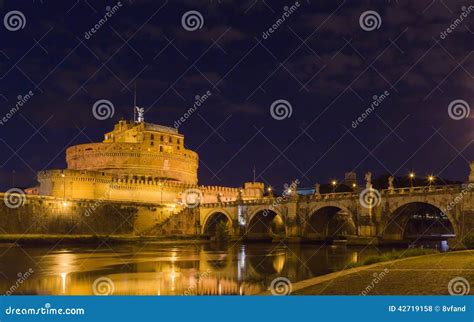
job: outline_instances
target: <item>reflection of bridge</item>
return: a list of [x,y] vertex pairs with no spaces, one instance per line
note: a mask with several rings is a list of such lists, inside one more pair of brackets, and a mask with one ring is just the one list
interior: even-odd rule
[[217,221],[226,221],[233,237],[240,237],[254,239],[286,237],[285,238],[320,240],[346,238],[352,242],[398,242],[413,236],[412,228],[409,234],[405,232],[414,213],[429,213],[435,220],[416,235],[420,238],[433,235],[431,228],[437,226],[436,231],[442,231],[439,235],[455,235],[458,241],[474,228],[474,206],[473,193],[474,183],[464,185],[434,186],[369,191],[369,202],[361,199],[361,194],[355,192],[343,193],[317,194],[308,196],[289,195],[283,198],[266,197],[262,199],[208,204],[201,205],[199,209],[199,228],[203,234],[212,234],[216,228]]

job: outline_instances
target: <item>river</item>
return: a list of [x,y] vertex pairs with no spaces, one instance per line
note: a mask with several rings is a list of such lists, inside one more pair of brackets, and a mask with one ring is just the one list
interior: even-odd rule
[[176,243],[172,244],[149,243],[145,244],[120,244],[95,246],[56,246],[53,251],[50,246],[20,246],[12,244],[0,244],[0,290],[2,294],[83,295],[95,294],[132,295],[223,295],[228,294],[243,295],[256,294],[268,289],[272,280],[278,277],[285,277],[294,282],[340,270],[350,263],[358,262],[371,255],[380,253],[379,249],[372,247],[323,246],[316,244],[297,244],[286,247],[283,243],[263,243],[233,244],[226,246],[206,243],[186,244]]

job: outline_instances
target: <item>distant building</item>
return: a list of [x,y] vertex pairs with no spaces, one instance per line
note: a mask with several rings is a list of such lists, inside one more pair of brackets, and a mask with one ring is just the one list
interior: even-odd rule
[[349,187],[351,187],[354,185],[352,184],[357,184],[357,176],[355,172],[346,172],[345,175],[344,180],[344,184]]

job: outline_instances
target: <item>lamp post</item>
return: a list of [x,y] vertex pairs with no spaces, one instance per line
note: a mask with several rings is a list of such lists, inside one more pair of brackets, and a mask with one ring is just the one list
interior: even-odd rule
[[433,181],[434,183],[435,177],[433,175],[429,175],[428,178],[428,183],[430,188],[431,188]]
[[334,193],[336,192],[337,182],[336,180],[332,180],[331,184],[332,186],[333,193]]
[[270,198],[273,197],[273,193],[272,188],[270,185],[267,189],[268,195]]
[[415,177],[415,173],[411,172],[410,174],[409,172],[410,186],[412,189],[413,187],[413,183],[415,182],[413,182]]

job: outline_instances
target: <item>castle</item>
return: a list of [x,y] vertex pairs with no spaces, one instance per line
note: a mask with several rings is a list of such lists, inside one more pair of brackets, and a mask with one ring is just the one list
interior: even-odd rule
[[198,154],[184,147],[184,136],[177,129],[145,122],[142,114],[137,120],[130,121],[120,120],[111,132],[106,133],[102,142],[76,145],[68,148],[66,152],[67,169],[47,170],[38,173],[39,187],[31,191],[36,194],[71,200],[91,200],[139,202],[178,206],[189,203],[210,203],[257,199],[263,197],[264,183],[246,182],[243,189],[217,186],[199,186],[197,173],[198,167]]

